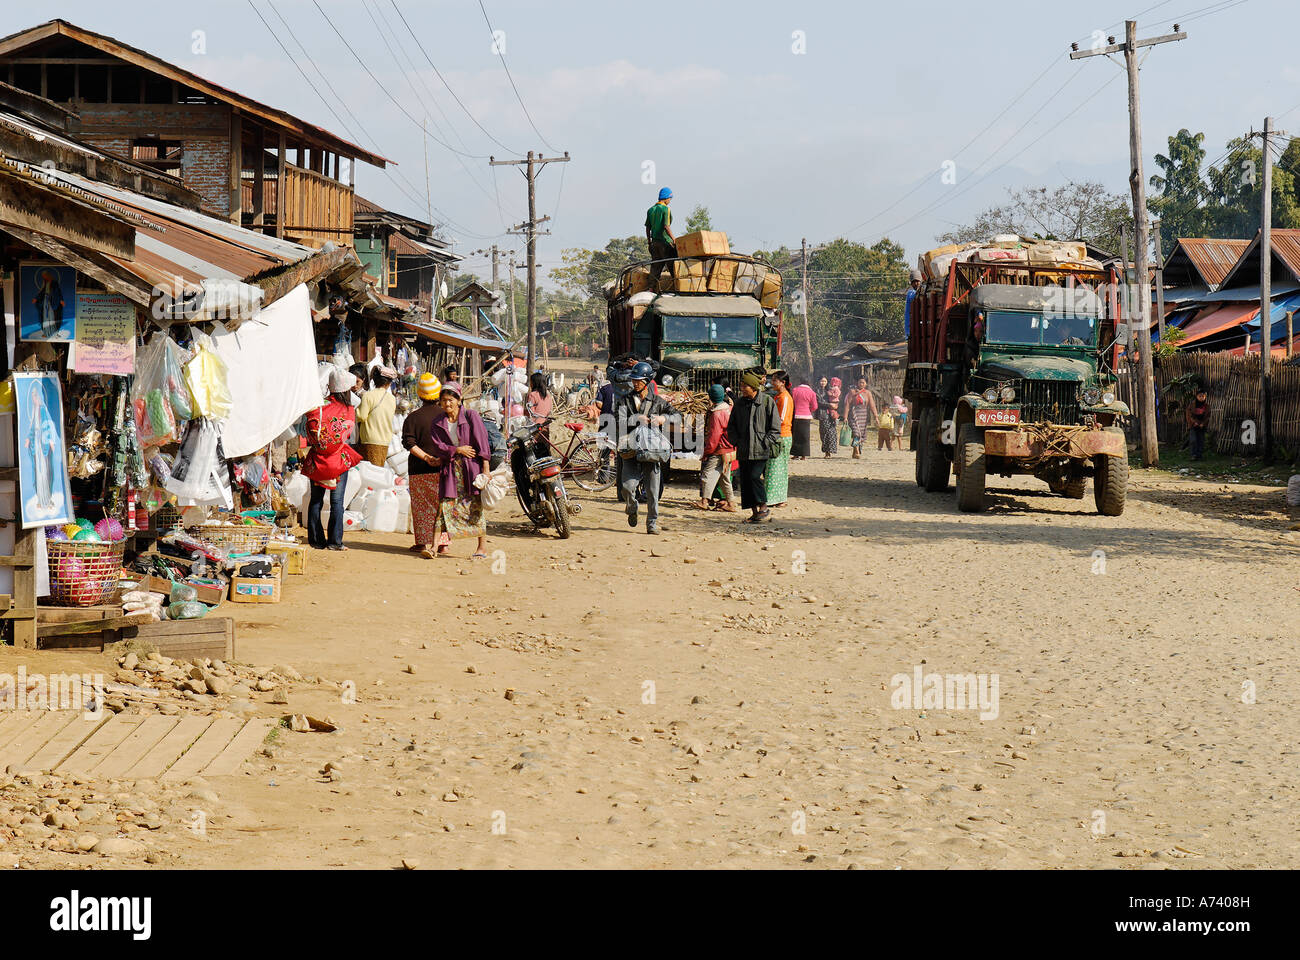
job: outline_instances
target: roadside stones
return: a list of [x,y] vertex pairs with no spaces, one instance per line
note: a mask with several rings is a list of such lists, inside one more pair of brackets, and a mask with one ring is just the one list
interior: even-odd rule
[[260,692],[268,692],[275,689],[276,684],[272,681],[264,677],[257,680],[254,687]]
[[230,685],[227,680],[215,675],[207,675],[204,679],[206,689],[208,693],[218,696],[227,694],[230,689]]
[[109,837],[100,840],[91,848],[92,852],[98,853],[104,856],[113,856],[126,857],[142,855],[146,850],[142,843],[123,837]]
[[96,835],[92,833],[80,834],[76,839],[76,848],[82,852],[89,852],[100,842],[100,838]]
[[134,670],[139,663],[139,658],[136,653],[130,652],[122,659],[121,666],[127,670]]

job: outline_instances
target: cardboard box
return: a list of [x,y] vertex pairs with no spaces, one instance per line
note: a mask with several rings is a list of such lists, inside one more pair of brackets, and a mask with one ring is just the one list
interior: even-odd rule
[[764,274],[757,294],[762,306],[768,309],[777,309],[780,305],[782,290],[782,280],[780,274],[775,270],[767,270]]
[[625,296],[631,296],[637,293],[650,290],[650,268],[647,264],[632,268],[625,277],[626,282],[623,292]]
[[230,601],[241,603],[280,603],[283,574],[280,566],[276,565],[273,569],[275,575],[265,578],[243,577],[235,576],[230,579]]
[[280,556],[285,575],[301,575],[305,573],[308,548],[306,544],[277,541],[271,540],[264,552],[269,556]]
[[693,233],[686,234],[677,238],[675,244],[679,257],[696,257],[722,255],[730,254],[729,244],[725,233],[717,231],[698,231]]
[[[222,587],[188,584],[194,587],[198,600],[209,606],[219,606],[226,597],[226,590]],[[146,575],[140,580],[136,589],[169,595],[171,590],[172,582],[164,578],[152,575]]]
[[723,259],[715,259],[710,264],[707,289],[711,292],[724,293],[729,294],[733,292],[738,265],[738,261]]
[[705,261],[700,259],[680,259],[673,262],[673,290],[678,293],[703,292],[707,291],[707,283]]

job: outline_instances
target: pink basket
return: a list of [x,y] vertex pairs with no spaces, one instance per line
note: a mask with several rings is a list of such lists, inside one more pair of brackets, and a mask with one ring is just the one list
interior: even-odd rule
[[85,607],[115,603],[119,598],[124,542],[110,543],[94,543],[63,541],[47,541],[50,588],[49,603],[60,606]]

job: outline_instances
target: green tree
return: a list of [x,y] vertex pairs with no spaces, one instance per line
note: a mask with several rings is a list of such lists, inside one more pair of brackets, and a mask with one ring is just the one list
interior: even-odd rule
[[1195,237],[1204,235],[1205,211],[1202,205],[1207,195],[1207,187],[1202,177],[1201,166],[1205,158],[1204,133],[1192,134],[1184,127],[1175,135],[1168,138],[1168,155],[1156,154],[1155,161],[1162,172],[1151,176],[1149,180],[1151,186],[1160,191],[1160,195],[1148,199],[1148,209],[1160,220],[1163,251],[1171,250],[1179,237]]
[[1101,183],[1068,181],[1054,188],[1043,186],[1008,191],[1008,202],[985,209],[972,222],[940,235],[935,239],[941,244],[988,241],[997,234],[1016,234],[1025,237],[1056,240],[1083,240],[1108,252],[1119,252],[1120,225],[1131,220],[1128,200],[1124,195],[1108,192]]
[[[1228,238],[1251,238],[1259,228],[1262,182],[1262,152],[1250,137],[1236,137],[1227,144],[1228,154],[1220,166],[1210,166],[1206,176],[1209,186],[1209,197],[1205,209],[1205,224],[1209,235]],[[1275,163],[1273,171],[1272,198],[1272,227],[1300,227],[1300,201],[1297,197],[1297,178],[1294,166],[1285,167]],[[1296,159],[1294,153],[1288,160],[1293,165]]]
[[690,233],[701,231],[710,231],[714,229],[711,222],[710,212],[707,206],[701,205],[696,205],[687,218],[684,233]]

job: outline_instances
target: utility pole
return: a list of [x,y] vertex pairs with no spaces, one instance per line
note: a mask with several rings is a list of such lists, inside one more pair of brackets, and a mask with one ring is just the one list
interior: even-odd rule
[[1262,164],[1260,252],[1260,271],[1261,379],[1260,385],[1261,403],[1259,432],[1264,460],[1269,462],[1272,457],[1271,412],[1271,207],[1272,172],[1271,151],[1272,117],[1265,117],[1262,135]]
[[510,316],[511,334],[512,338],[517,338],[517,322],[515,300],[515,277],[514,272],[516,264],[513,251],[508,262],[510,289]]
[[1162,241],[1161,236],[1161,220],[1156,220],[1151,224],[1154,233],[1155,261],[1156,304],[1159,339],[1163,345],[1165,338],[1165,311],[1163,265]]
[[1173,34],[1142,40],[1136,38],[1137,21],[1125,21],[1125,42],[1117,45],[1112,37],[1108,46],[1081,51],[1072,43],[1071,60],[1120,52],[1124,54],[1127,75],[1130,124],[1130,180],[1136,232],[1135,247],[1138,299],[1137,309],[1139,366],[1138,393],[1143,465],[1149,467],[1159,463],[1158,439],[1155,418],[1155,392],[1149,319],[1151,294],[1148,268],[1149,220],[1146,202],[1141,132],[1138,49],[1185,39],[1187,35],[1175,23]]
[[802,238],[802,251],[801,284],[803,323],[805,337],[806,355],[806,363],[809,380],[813,379],[813,364],[814,360],[811,347],[808,316],[809,310],[809,303],[807,277],[807,266],[808,252],[807,239]]
[[512,165],[525,167],[524,175],[527,181],[528,209],[528,220],[512,229],[510,233],[520,233],[527,237],[527,367],[529,371],[535,369],[536,339],[536,245],[537,227],[543,222],[550,220],[549,216],[538,219],[536,214],[535,193],[536,176],[545,165],[552,162],[568,162],[570,158],[567,151],[560,157],[545,157],[530,150],[525,159],[496,161],[493,157],[489,157],[490,165]]

